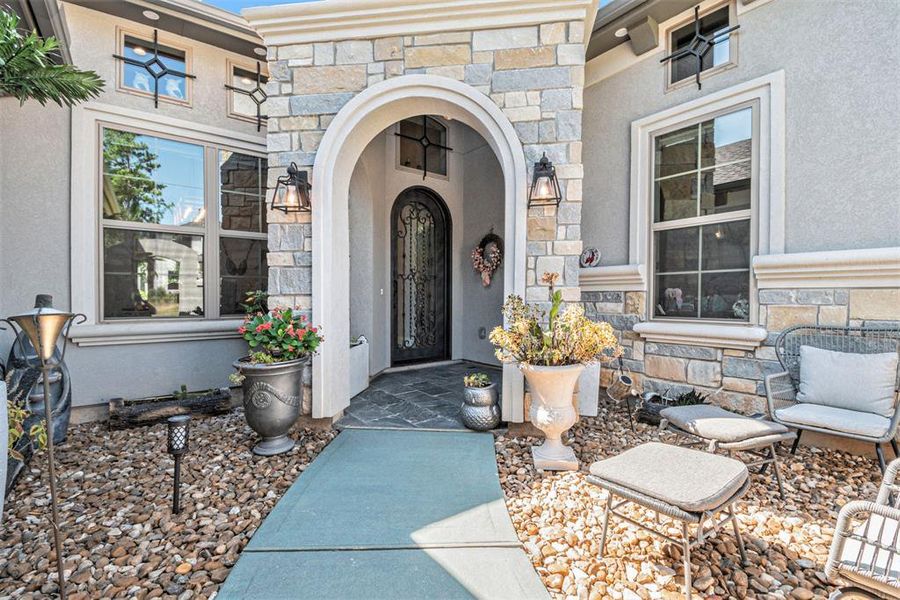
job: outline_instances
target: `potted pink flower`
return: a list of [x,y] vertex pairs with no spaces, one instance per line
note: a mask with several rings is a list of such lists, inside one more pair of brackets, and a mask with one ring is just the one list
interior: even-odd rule
[[242,383],[245,417],[251,428],[263,438],[252,450],[256,454],[268,456],[290,451],[295,443],[287,434],[299,416],[302,396],[302,371],[325,338],[294,308],[276,308],[268,312],[248,315],[238,330],[248,344],[251,354],[233,363],[237,371],[232,377],[232,381]]

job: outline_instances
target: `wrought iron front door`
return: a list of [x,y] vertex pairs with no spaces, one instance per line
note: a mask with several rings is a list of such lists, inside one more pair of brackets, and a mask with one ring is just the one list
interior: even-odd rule
[[451,227],[448,211],[442,199],[429,189],[417,187],[405,191],[396,199],[392,212],[392,327],[392,364],[441,360],[449,357],[450,264],[449,259]]

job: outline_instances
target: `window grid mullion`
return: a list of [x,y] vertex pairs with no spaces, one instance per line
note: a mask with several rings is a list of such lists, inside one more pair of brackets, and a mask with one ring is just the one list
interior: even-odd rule
[[698,242],[698,268],[697,291],[697,303],[696,301],[697,319],[701,318],[701,308],[703,295],[702,294],[703,272],[703,245],[702,226],[697,228]]
[[753,216],[751,210],[747,209],[739,211],[733,211],[710,215],[705,215],[683,219],[653,223],[651,226],[653,232],[659,231],[683,229],[705,225],[718,224],[741,221],[750,219]]
[[219,262],[219,244],[218,237],[220,217],[219,206],[218,147],[206,145],[204,155],[205,162],[204,175],[205,190],[204,197],[208,217],[206,221],[207,229],[206,260],[204,260],[204,292],[207,308],[205,312],[211,320],[219,318],[219,291],[220,285]]

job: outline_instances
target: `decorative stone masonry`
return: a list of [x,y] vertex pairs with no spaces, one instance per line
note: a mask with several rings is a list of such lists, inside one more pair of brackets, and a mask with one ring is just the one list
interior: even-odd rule
[[[791,326],[805,324],[840,326],[900,326],[900,289],[859,289],[827,288],[823,289],[765,289],[758,292],[759,325],[767,329],[768,337],[756,351],[749,351],[682,344],[670,344],[645,341],[631,329],[635,324],[646,319],[645,292],[583,292],[582,297],[587,315],[594,320],[609,322],[616,331],[625,350],[623,363],[643,389],[678,394],[695,388],[705,393],[710,393],[717,404],[746,413],[763,411],[765,404],[764,380],[767,375],[783,371],[774,351],[774,342],[780,332]],[[614,370],[605,367],[601,384],[606,385]]]
[[[507,115],[522,143],[528,170],[545,153],[556,167],[564,199],[558,207],[531,208],[528,215],[526,273],[526,301],[546,304],[549,300],[548,287],[540,283],[543,272],[557,272],[562,277],[558,285],[567,301],[580,302],[579,257],[581,252],[582,152],[582,124],[585,23],[579,20],[518,27],[269,47],[268,120],[269,188],[291,162],[311,171],[320,141],[337,112],[358,93],[386,79],[413,74],[430,74],[465,82],[490,98]],[[311,215],[269,212],[269,280],[270,304],[298,306],[308,311],[311,307]]]

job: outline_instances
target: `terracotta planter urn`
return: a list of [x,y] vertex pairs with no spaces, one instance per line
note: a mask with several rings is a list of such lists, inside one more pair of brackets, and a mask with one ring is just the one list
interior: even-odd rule
[[280,454],[291,450],[296,443],[287,435],[300,415],[302,392],[302,372],[310,357],[304,357],[288,361],[270,364],[250,363],[246,357],[234,363],[234,367],[245,377],[242,384],[244,413],[248,424],[263,439],[252,448],[254,454],[265,456]]
[[578,462],[573,450],[562,442],[561,435],[577,422],[577,414],[572,401],[575,388],[585,366],[580,364],[563,366],[528,366],[522,368],[532,394],[532,399],[529,414],[531,423],[545,434],[545,442],[540,446],[532,446],[532,453],[535,466],[539,471],[550,470],[578,470]]

